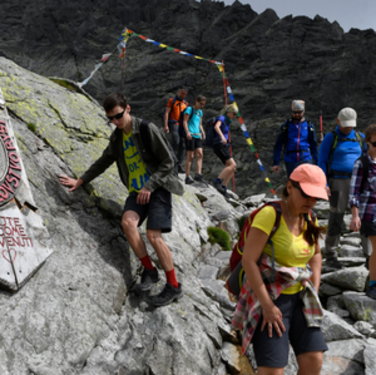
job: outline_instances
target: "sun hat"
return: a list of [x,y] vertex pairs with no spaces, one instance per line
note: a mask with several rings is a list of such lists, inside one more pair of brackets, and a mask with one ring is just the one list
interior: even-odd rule
[[290,176],[290,180],[297,182],[299,182],[300,186],[304,193],[312,197],[328,200],[328,195],[326,189],[327,182],[326,177],[322,169],[316,165],[308,164],[302,164],[295,168]]
[[305,110],[305,101],[301,100],[293,100],[291,105],[292,111],[300,111],[304,112]]
[[349,107],[345,107],[347,108],[344,108],[339,112],[337,117],[340,122],[341,127],[356,127],[357,114],[355,110]]

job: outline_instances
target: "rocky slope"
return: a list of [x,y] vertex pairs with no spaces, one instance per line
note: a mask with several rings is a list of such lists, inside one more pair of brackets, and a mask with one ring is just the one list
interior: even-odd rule
[[[100,106],[82,94],[73,93],[47,79],[25,70],[8,60],[0,57],[0,83],[9,111],[36,204],[47,226],[55,250],[43,266],[17,294],[0,291],[1,334],[0,347],[0,370],[3,375],[70,375],[203,374],[249,374],[253,371],[245,358],[240,359],[238,342],[229,325],[234,306],[227,297],[223,285],[230,253],[208,243],[207,227],[219,225],[226,229],[234,241],[239,233],[238,219],[262,203],[264,194],[241,201],[234,199],[229,203],[211,187],[198,184],[188,187],[183,197],[173,197],[173,231],[164,237],[172,252],[178,276],[184,287],[185,295],[177,304],[157,309],[150,308],[148,295],[137,297],[130,289],[139,276],[140,267],[121,230],[120,219],[127,192],[120,182],[114,167],[88,185],[71,194],[58,183],[60,173],[77,176],[98,156],[105,146],[111,131]],[[373,354],[375,349],[376,303],[363,295],[367,274],[359,255],[359,239],[347,234],[342,240],[341,256],[347,267],[344,271],[330,272],[326,268],[320,293],[327,310],[323,330],[330,349],[325,355],[323,374],[338,374],[347,375],[374,374],[376,370]],[[296,360],[292,354],[286,374],[296,374]],[[317,208],[323,225],[328,215],[328,205]],[[150,292],[155,295],[162,286],[163,282]],[[153,260],[158,264],[154,252],[149,248]],[[252,364],[253,358],[251,349],[247,355]]]
[[[275,187],[283,182],[283,174],[273,175],[270,168],[272,147],[276,137],[278,127],[289,114],[290,101],[299,97],[307,101],[307,117],[317,124],[320,108],[324,114],[324,123],[327,131],[333,127],[336,114],[343,106],[351,106],[358,110],[360,129],[374,122],[376,71],[373,65],[376,52],[376,36],[374,31],[352,29],[346,34],[336,22],[332,23],[318,16],[312,20],[306,17],[286,17],[280,20],[272,9],[257,15],[249,6],[236,1],[231,7],[215,1],[149,0],[104,3],[98,0],[67,1],[58,5],[52,0],[3,0],[0,5],[0,54],[28,69],[45,76],[58,76],[80,81],[87,77],[103,54],[113,50],[124,26],[155,40],[198,55],[225,61],[227,74],[237,102],[265,166]],[[207,119],[218,112],[224,104],[222,80],[216,67],[211,64],[182,56],[145,43],[137,38],[129,40],[125,66],[125,92],[129,97],[135,114],[161,124],[161,114],[167,100],[182,83],[190,89],[189,99],[191,103],[195,95],[202,93],[209,98],[204,114]],[[234,154],[239,166],[237,174],[237,192],[243,197],[268,189],[263,181],[265,176],[260,177],[259,168],[236,124],[233,131]],[[85,88],[101,102],[107,93],[121,89],[122,61],[116,57],[108,62]],[[211,152],[207,150],[204,163],[204,174],[211,181],[221,167]]]

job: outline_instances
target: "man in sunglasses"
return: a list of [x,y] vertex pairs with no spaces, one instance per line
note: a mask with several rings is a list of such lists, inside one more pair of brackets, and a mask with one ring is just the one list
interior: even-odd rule
[[71,192],[75,190],[81,185],[89,182],[102,173],[116,161],[121,180],[128,189],[129,195],[125,203],[122,219],[122,226],[131,247],[144,267],[140,284],[135,285],[135,291],[139,293],[149,291],[159,279],[158,270],[153,265],[147,252],[145,244],[137,229],[147,217],[147,237],[156,252],[161,265],[166,275],[167,282],[162,292],[152,298],[152,303],[156,306],[164,306],[183,297],[182,287],[176,278],[172,256],[170,251],[162,237],[162,233],[167,233],[171,231],[172,223],[172,204],[171,193],[183,195],[185,189],[177,176],[173,173],[174,161],[164,138],[155,125],[130,115],[130,107],[127,103],[126,97],[122,94],[115,93],[107,96],[103,105],[108,118],[116,127],[110,138],[109,144],[99,159],[77,180],[63,175],[59,178],[62,184],[69,187]]
[[316,134],[314,125],[310,123],[303,117],[305,110],[305,102],[302,100],[292,100],[292,118],[288,120],[281,126],[279,135],[275,144],[273,154],[273,169],[275,173],[278,173],[280,169],[279,165],[282,148],[284,148],[284,160],[288,177],[297,166],[303,163],[318,163],[318,158]]
[[[325,136],[320,148],[319,165],[326,174],[328,183],[328,191],[330,198],[330,214],[325,245],[324,255],[326,258],[326,264],[333,268],[343,268],[337,257],[337,252],[345,210],[348,206],[351,177],[355,161],[361,156],[362,152],[366,150],[366,143],[364,139],[364,135],[355,131],[357,119],[357,112],[353,109],[348,107],[343,109],[338,113],[337,120],[337,126],[335,130]],[[364,255],[369,258],[371,249],[365,236],[361,236]]]

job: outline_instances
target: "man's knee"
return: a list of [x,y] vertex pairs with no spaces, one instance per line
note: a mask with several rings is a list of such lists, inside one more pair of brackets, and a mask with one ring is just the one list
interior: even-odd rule
[[147,230],[147,238],[154,248],[154,244],[158,243],[160,241],[164,241],[161,235],[161,231],[159,230]]
[[202,149],[196,149],[195,154],[196,154],[196,158],[198,159],[202,159],[203,157],[203,153]]
[[193,162],[192,161],[194,158],[194,152],[192,151],[188,151],[187,154],[187,159],[189,162]]
[[140,218],[135,215],[131,215],[126,213],[123,214],[121,225],[122,223],[123,232],[124,230],[125,234],[129,233],[135,230],[137,230],[139,219]]

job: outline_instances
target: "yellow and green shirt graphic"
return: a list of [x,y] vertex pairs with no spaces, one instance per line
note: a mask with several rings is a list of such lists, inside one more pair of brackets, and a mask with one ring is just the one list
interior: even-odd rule
[[123,132],[123,150],[125,159],[129,172],[129,193],[133,191],[139,192],[143,188],[145,184],[148,180],[150,176],[150,174],[147,170],[145,165],[142,160],[132,140],[133,130],[128,135]]

